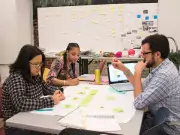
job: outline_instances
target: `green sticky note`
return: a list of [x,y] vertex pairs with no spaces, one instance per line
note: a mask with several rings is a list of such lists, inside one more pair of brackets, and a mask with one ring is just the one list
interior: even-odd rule
[[75,97],[73,98],[71,99],[73,100],[79,100],[81,98]]
[[79,94],[84,95],[86,93],[81,91],[76,93]]
[[87,86],[84,87],[85,90],[89,90],[90,88]]
[[113,111],[114,112],[118,113],[123,112],[123,109],[121,108],[114,108]]
[[88,105],[91,101],[93,97],[93,95],[89,95],[87,96],[83,99],[79,105],[80,106],[84,106]]
[[70,104],[63,104],[62,107],[65,108],[73,108],[74,106]]
[[96,95],[98,91],[99,90],[92,90],[88,93],[91,95]]
[[113,96],[107,96],[107,100],[115,100],[115,97]]

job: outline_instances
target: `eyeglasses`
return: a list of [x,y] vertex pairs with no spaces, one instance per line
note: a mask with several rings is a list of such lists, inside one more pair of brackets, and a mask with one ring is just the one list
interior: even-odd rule
[[142,55],[145,55],[151,53],[153,52],[141,52]]
[[39,63],[37,64],[29,62],[34,68],[38,68],[42,67],[43,63]]

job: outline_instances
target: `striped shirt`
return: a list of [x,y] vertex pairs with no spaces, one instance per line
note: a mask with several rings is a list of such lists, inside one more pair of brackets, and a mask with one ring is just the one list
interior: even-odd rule
[[[169,122],[180,122],[180,76],[177,69],[173,63],[167,58],[157,67],[151,71],[151,72],[145,80],[142,85],[143,87],[143,92],[136,97],[134,104],[136,108],[141,109],[147,107],[148,107],[151,113],[153,114],[161,107],[165,107],[169,109],[170,111],[170,116],[168,119]],[[165,125],[164,129],[168,134],[173,135],[179,135],[180,133],[180,126],[175,126]]]

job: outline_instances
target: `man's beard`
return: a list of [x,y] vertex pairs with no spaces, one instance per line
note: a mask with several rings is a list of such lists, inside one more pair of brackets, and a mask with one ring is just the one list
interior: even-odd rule
[[[147,63],[146,68],[150,68],[154,66],[155,65],[155,61],[153,56],[151,61]],[[144,61],[145,62],[146,62],[145,58]]]

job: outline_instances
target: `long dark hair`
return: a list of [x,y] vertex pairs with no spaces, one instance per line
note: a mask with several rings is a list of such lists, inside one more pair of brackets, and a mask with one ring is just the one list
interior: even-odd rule
[[45,56],[41,50],[34,46],[30,45],[24,45],[21,49],[17,58],[13,64],[11,65],[10,66],[10,73],[13,72],[20,72],[25,80],[28,82],[31,82],[31,76],[29,62],[31,60],[35,57],[39,55],[43,56],[42,57],[42,63],[41,72],[41,76],[42,78],[45,66]]
[[[65,53],[63,54],[64,66],[63,68],[67,71],[68,70],[67,67],[67,52],[66,51],[69,51],[76,47],[76,48],[80,48],[78,44],[76,43],[69,43],[66,49]],[[71,63],[71,65],[70,65],[73,71],[73,74],[75,74],[75,63]]]

